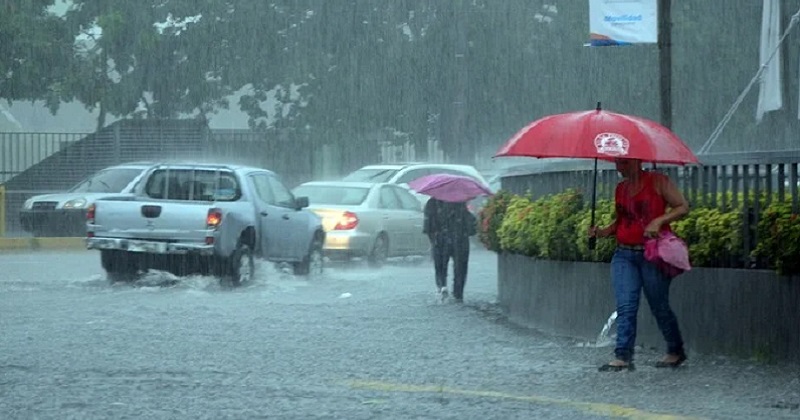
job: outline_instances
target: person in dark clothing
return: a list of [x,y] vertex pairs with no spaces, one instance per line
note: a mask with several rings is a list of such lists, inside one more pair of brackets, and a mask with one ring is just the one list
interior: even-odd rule
[[463,302],[463,292],[466,280],[470,248],[469,237],[477,233],[476,218],[469,211],[465,203],[451,203],[432,198],[426,203],[424,210],[424,224],[423,231],[430,239],[435,270],[435,276],[437,291],[443,300],[447,297],[447,283],[448,265],[451,258],[453,259],[454,272],[453,287],[453,297],[458,302]]

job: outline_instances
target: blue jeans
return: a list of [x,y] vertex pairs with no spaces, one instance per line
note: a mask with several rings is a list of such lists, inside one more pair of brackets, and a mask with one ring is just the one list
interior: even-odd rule
[[630,362],[633,358],[637,329],[637,317],[641,292],[643,290],[657,324],[667,344],[667,352],[671,354],[680,355],[684,353],[683,342],[676,317],[669,304],[669,289],[671,281],[660,269],[645,259],[643,251],[623,248],[617,248],[611,261],[612,279],[617,308],[617,342],[615,352],[616,357],[621,360]]

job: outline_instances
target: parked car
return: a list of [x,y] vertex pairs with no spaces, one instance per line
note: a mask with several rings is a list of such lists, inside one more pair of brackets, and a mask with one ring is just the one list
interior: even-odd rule
[[429,252],[429,240],[422,232],[424,218],[421,205],[412,194],[402,187],[389,183],[377,183],[334,181],[315,181],[302,184],[294,189],[294,194],[309,197],[309,209],[320,215],[326,233],[324,247],[325,255],[333,259],[349,259],[355,257],[365,257],[371,266],[380,267],[389,257],[423,255]]
[[86,212],[90,205],[99,199],[110,197],[130,195],[134,186],[146,171],[153,166],[153,163],[138,162],[114,166],[103,169],[83,180],[65,192],[61,193],[38,195],[26,200],[19,214],[23,229],[37,237],[48,236],[60,237],[69,236],[86,236]]
[[153,167],[137,185],[132,196],[97,200],[87,213],[87,248],[100,250],[102,265],[111,280],[131,280],[140,271],[152,268],[166,270],[179,275],[194,273],[213,274],[235,286],[253,279],[255,255],[270,261],[292,264],[297,275],[322,272],[322,249],[325,237],[320,217],[306,209],[309,200],[305,197],[295,197],[274,172],[265,169],[232,165],[194,164],[161,164]]
[[[471,177],[484,184],[488,185],[485,179],[477,169],[470,165],[450,164],[428,163],[409,163],[405,164],[389,164],[371,165],[365,166],[349,174],[343,178],[343,181],[350,181],[369,182],[376,183],[380,182],[396,184],[408,189],[408,183],[413,180],[428,175],[441,173],[459,175]],[[422,204],[426,203],[429,197],[412,191],[411,192]]]

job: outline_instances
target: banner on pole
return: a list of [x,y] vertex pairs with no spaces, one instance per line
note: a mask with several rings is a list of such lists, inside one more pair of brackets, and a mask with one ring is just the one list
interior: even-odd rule
[[626,45],[640,43],[658,43],[658,0],[589,0],[590,46],[605,46]]

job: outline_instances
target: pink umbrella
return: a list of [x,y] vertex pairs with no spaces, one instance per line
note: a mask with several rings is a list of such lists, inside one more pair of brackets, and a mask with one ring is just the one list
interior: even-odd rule
[[492,195],[491,190],[480,182],[470,177],[450,174],[431,174],[414,180],[408,183],[410,188],[417,192],[443,201],[452,202],[466,202],[483,195]]

